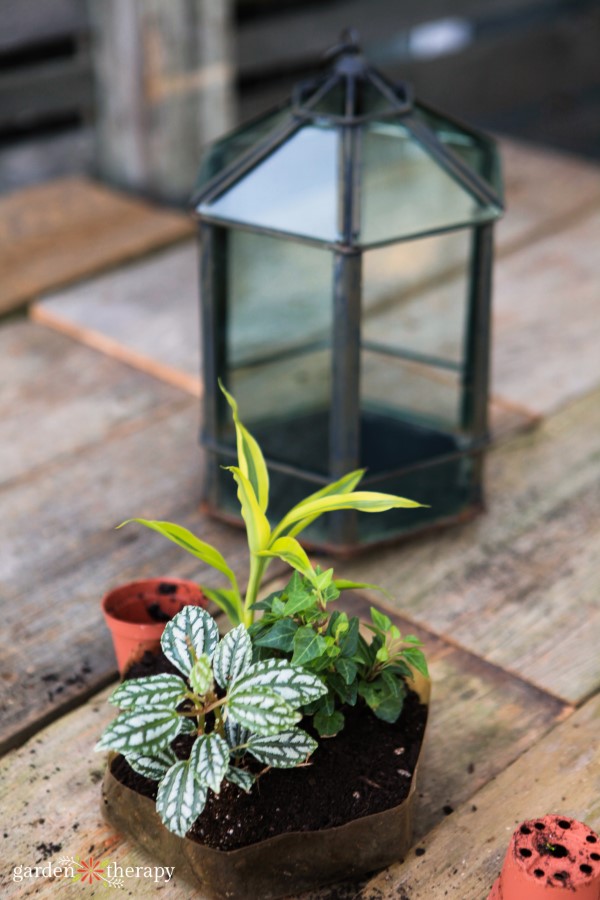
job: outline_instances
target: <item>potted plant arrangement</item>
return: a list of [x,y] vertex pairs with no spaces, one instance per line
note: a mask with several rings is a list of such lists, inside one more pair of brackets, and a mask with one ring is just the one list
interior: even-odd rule
[[[421,504],[393,495],[356,491],[363,471],[353,472],[295,505],[274,529],[268,522],[269,477],[261,449],[239,419],[236,401],[222,388],[232,409],[237,438],[238,465],[230,467],[246,525],[250,555],[248,586],[243,597],[236,576],[220,552],[177,524],[151,520],[134,520],[160,533],[223,574],[229,585],[224,589],[201,588],[234,626],[221,638],[215,620],[202,607],[186,606],[165,627],[154,674],[125,679],[109,699],[122,710],[103,735],[96,749],[114,751],[103,785],[105,811],[108,819],[213,898],[275,898],[378,869],[401,857],[410,844],[415,773],[426,725],[429,680],[421,642],[413,635],[402,635],[389,618],[374,608],[366,631],[359,628],[359,619],[331,607],[343,591],[377,586],[335,579],[333,571],[313,566],[296,536],[320,514],[348,508],[373,513],[393,508],[416,507]],[[264,598],[260,592],[271,559],[280,558],[293,569],[288,583]]]

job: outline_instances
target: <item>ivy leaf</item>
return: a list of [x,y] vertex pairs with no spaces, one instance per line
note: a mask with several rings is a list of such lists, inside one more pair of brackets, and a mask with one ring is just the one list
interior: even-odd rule
[[299,613],[303,613],[309,609],[317,607],[317,598],[311,589],[302,588],[290,594],[283,610],[283,615],[287,617],[291,617]]
[[314,675],[290,663],[286,660],[274,659],[268,659],[254,664],[232,684],[229,694],[229,700],[241,689],[246,691],[256,688],[268,688],[278,694],[280,698],[295,709],[324,695],[327,691],[321,680]]
[[250,686],[246,687],[242,684],[231,691],[228,697],[228,707],[229,715],[240,725],[244,726],[254,732],[264,735],[275,734],[294,726],[301,718],[301,714],[297,712],[274,691],[267,687]]
[[249,793],[256,779],[254,775],[247,770],[238,767],[230,766],[225,776],[226,780],[234,784],[247,793]]
[[212,617],[204,610],[199,607],[191,606],[186,606],[166,625],[161,640],[161,645],[164,655],[188,678],[197,657],[204,654],[211,659],[219,639],[218,628]]
[[318,634],[309,626],[303,626],[299,628],[294,637],[294,651],[292,659],[292,663],[296,665],[303,666],[312,661],[322,656],[327,648],[325,638]]
[[213,661],[214,674],[217,682],[221,688],[226,689],[231,682],[248,669],[252,661],[252,644],[245,625],[241,624],[229,632],[219,643],[214,654]]
[[151,755],[130,753],[125,755],[125,759],[134,771],[145,777],[155,781],[160,781],[168,769],[178,761],[177,756],[171,748],[168,746],[162,750],[156,751]]
[[406,690],[404,682],[391,674],[384,672],[380,677],[371,682],[360,682],[359,687],[359,693],[378,718],[389,723],[394,723],[399,717],[403,707]]
[[158,706],[147,709],[131,709],[121,713],[105,730],[96,746],[96,750],[112,750],[124,753],[141,753],[152,755],[155,750],[163,749],[167,745],[180,733],[181,725],[181,718],[173,708]]
[[159,784],[156,801],[156,809],[166,827],[176,835],[184,837],[205,807],[207,795],[207,788],[199,783],[188,760],[178,762],[169,769]]
[[279,768],[292,768],[305,761],[317,747],[317,742],[301,729],[296,728],[271,736],[263,736],[253,735],[249,741],[247,751],[261,763]]
[[275,649],[285,652],[291,652],[293,648],[294,636],[299,626],[291,619],[286,618],[276,621],[272,627],[263,629],[259,635],[254,641],[255,646],[264,647]]
[[316,729],[321,737],[332,737],[344,728],[345,721],[344,715],[338,710],[329,715],[325,712],[320,710],[314,717],[313,722]]
[[200,784],[211,789],[216,793],[220,792],[221,784],[229,767],[230,752],[226,741],[215,732],[198,736],[193,745],[189,760],[190,766]]
[[177,706],[187,692],[187,687],[181,678],[172,674],[159,674],[141,678],[128,680],[119,685],[109,698],[110,703],[122,709],[128,709],[136,707],[146,708],[153,705],[164,706]]

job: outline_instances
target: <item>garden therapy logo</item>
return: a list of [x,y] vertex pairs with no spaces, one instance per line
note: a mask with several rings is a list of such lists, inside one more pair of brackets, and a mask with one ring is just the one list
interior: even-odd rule
[[65,879],[82,884],[96,886],[100,883],[117,890],[125,889],[125,879],[133,878],[151,880],[156,884],[170,882],[176,867],[146,866],[122,866],[107,859],[97,860],[90,856],[83,858],[76,856],[63,856],[55,862],[39,866],[15,866],[11,876],[14,882],[21,882],[28,879],[46,878]]

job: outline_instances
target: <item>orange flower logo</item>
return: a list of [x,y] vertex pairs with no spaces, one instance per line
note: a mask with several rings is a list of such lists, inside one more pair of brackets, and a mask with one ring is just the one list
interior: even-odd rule
[[79,866],[76,871],[76,875],[80,876],[81,882],[92,884],[96,881],[101,881],[105,880],[104,871],[104,865],[97,862],[90,856],[88,860],[82,860],[79,864]]

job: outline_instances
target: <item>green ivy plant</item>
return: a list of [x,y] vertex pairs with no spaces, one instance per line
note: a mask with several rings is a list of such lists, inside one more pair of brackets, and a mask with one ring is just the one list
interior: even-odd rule
[[[190,606],[178,613],[166,627],[161,640],[162,651],[182,675],[162,674],[125,681],[112,693],[110,701],[123,710],[104,732],[95,749],[121,752],[135,772],[159,782],[155,807],[167,829],[184,837],[205,807],[209,789],[219,794],[224,779],[249,792],[256,778],[246,765],[248,755],[268,767],[289,768],[303,763],[317,747],[316,741],[296,725],[302,717],[300,709],[318,701],[328,690],[318,676],[284,659],[254,660],[252,641],[246,626],[239,624],[221,639],[215,621],[204,609]],[[173,749],[172,742],[181,734],[195,736],[188,759],[179,759]]]
[[325,694],[304,707],[304,713],[313,716],[314,727],[322,737],[336,735],[344,726],[343,705],[354,706],[360,696],[378,718],[391,723],[395,722],[401,714],[406,693],[406,678],[411,678],[413,668],[427,676],[428,671],[421,641],[414,635],[403,636],[389,618],[376,609],[371,608],[372,623],[368,626],[373,635],[369,643],[359,631],[359,619],[337,610],[330,612],[328,605],[339,597],[340,589],[375,586],[334,580],[332,568],[324,572],[312,568],[307,558],[303,563],[304,574],[295,571],[286,586],[253,605],[263,616],[250,627],[250,634],[261,658],[276,657],[285,658],[320,677],[327,689]]
[[[356,490],[365,470],[355,470],[297,503],[273,529],[268,520],[269,478],[267,467],[259,445],[240,420],[236,401],[221,384],[221,389],[231,408],[236,431],[238,466],[227,467],[237,484],[241,511],[246,527],[250,558],[248,585],[243,597],[234,572],[220,552],[214,547],[198,538],[186,528],[169,522],[136,518],[123,523],[137,522],[158,532],[222,574],[228,582],[228,587],[218,589],[201,586],[204,593],[226,614],[233,625],[252,624],[261,586],[271,559],[275,557],[283,560],[315,584],[318,578],[297,538],[302,531],[323,514],[335,511],[352,509],[368,513],[377,513],[396,508],[417,508],[424,504],[391,494]],[[349,582],[333,582],[338,590],[348,589]]]

